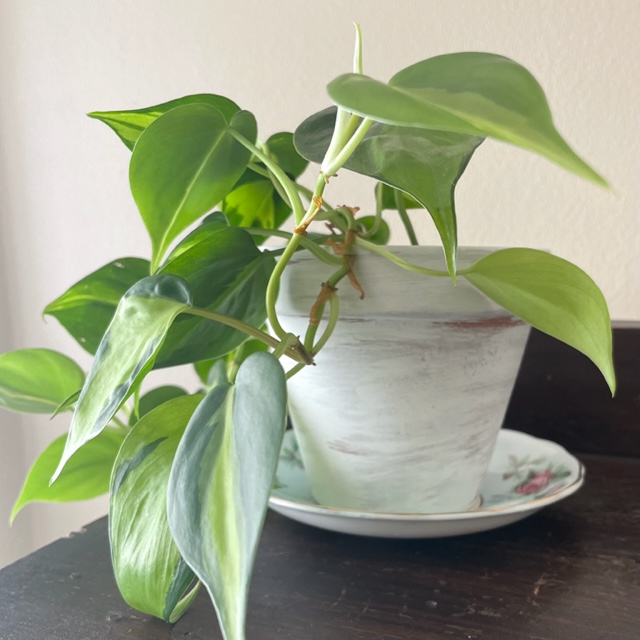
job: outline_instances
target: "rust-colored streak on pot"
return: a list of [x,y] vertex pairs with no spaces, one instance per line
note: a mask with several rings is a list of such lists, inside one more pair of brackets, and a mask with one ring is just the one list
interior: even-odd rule
[[521,326],[525,323],[518,318],[510,315],[503,315],[491,317],[474,319],[470,320],[463,320],[447,321],[439,323],[434,323],[451,328],[464,330],[469,329],[494,328],[495,329]]

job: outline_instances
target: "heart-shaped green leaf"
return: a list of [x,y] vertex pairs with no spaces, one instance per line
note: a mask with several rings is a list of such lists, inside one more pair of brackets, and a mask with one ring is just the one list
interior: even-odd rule
[[601,371],[613,394],[615,390],[615,377],[612,358],[612,342],[609,312],[602,292],[588,275],[572,263],[542,251],[521,248],[500,250],[481,258],[464,272],[464,276],[476,287],[491,299],[536,328],[564,342],[582,352],[592,360]]
[[579,175],[606,187],[606,181],[588,165],[572,150],[555,129],[546,97],[537,81],[524,67],[505,57],[486,53],[467,52],[444,55],[425,60],[400,71],[386,84],[360,74],[346,74],[332,81],[328,87],[329,95],[337,105],[357,114],[387,124],[440,130],[495,138],[535,152]]
[[149,275],[149,261],[138,258],[121,258],[110,263],[93,272],[73,285],[44,309],[44,313],[55,317],[83,348],[94,354],[114,314],[121,297],[138,281]]
[[161,115],[174,108],[188,104],[198,103],[211,105],[220,111],[229,123],[234,114],[240,110],[234,102],[222,96],[211,94],[197,94],[187,96],[160,104],[135,110],[107,111],[89,113],[88,116],[102,121],[112,129],[130,150],[133,150],[135,143],[143,131],[155,120]]
[[124,438],[122,431],[107,427],[95,438],[71,457],[56,483],[50,485],[50,479],[61,457],[66,439],[64,435],[51,442],[37,457],[30,469],[17,499],[13,507],[10,520],[13,521],[20,510],[27,504],[34,501],[51,502],[65,502],[90,499],[108,491],[112,468],[118,452]]
[[[275,265],[273,257],[267,252],[261,252],[249,234],[243,230],[213,222],[200,225],[179,244],[169,256],[159,272],[179,276],[188,283],[195,306],[212,310],[256,326],[261,326],[266,318],[265,294],[270,275]],[[219,323],[198,317],[186,315],[176,319],[157,358],[156,367],[165,367],[218,357],[236,348],[247,338],[246,334]]]
[[160,116],[146,128],[136,143],[131,159],[129,173],[131,190],[152,242],[151,270],[155,272],[162,257],[175,237],[188,226],[210,210],[225,197],[243,173],[250,158],[250,152],[233,137],[233,129],[253,143],[256,138],[256,121],[251,113],[244,111],[237,112],[228,124],[222,112],[207,104],[188,104],[175,108]]
[[[476,148],[482,143],[482,138],[457,133],[380,124],[374,124],[345,164],[345,168],[369,176],[409,194],[429,211],[441,238],[450,272],[455,274],[455,258],[457,243],[457,230],[454,200],[455,186]],[[311,160],[321,162],[329,143],[335,120],[335,109],[328,109],[308,118],[295,132],[295,143],[301,154]]]
[[168,522],[175,541],[184,558],[207,588],[214,603],[225,640],[243,640],[248,588],[258,541],[276,468],[285,425],[286,403],[286,383],[282,368],[273,356],[265,352],[252,354],[240,367],[234,385],[219,385],[209,392],[192,417],[178,448],[169,480],[167,498]]
[[176,449],[188,422],[203,396],[192,395],[175,398],[154,409],[139,420],[128,435],[119,452],[111,481],[109,521],[109,529],[113,567],[120,593],[129,605],[173,623],[186,609],[198,589],[188,589],[195,577],[182,558],[173,540],[167,523],[166,506],[167,484]]
[[0,407],[18,412],[39,413],[52,413],[64,400],[84,383],[85,376],[83,371],[73,360],[58,352],[49,349],[29,348],[7,352],[0,354]]
[[63,455],[51,482],[59,476],[69,458],[85,443],[98,435],[151,368],[157,353],[174,318],[192,304],[187,284],[180,278],[164,274],[146,278],[137,283],[123,297],[98,349],[75,409]]

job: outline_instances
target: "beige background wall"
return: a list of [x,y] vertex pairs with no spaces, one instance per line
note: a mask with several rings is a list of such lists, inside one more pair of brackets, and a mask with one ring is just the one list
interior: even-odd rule
[[[43,346],[64,350],[88,364],[87,358],[52,319],[45,324],[39,314],[45,304],[86,273],[117,257],[148,254],[148,243],[127,188],[128,151],[104,126],[83,116],[90,110],[141,107],[190,93],[211,92],[227,95],[257,115],[263,138],[278,130],[294,128],[305,116],[327,105],[323,87],[336,75],[349,70],[352,51],[352,20],[361,22],[365,39],[365,72],[384,80],[401,67],[432,55],[459,50],[486,50],[509,55],[531,69],[545,88],[560,130],[579,152],[610,180],[614,188],[609,192],[586,183],[536,157],[496,143],[483,145],[459,186],[460,237],[463,244],[526,245],[547,248],[583,266],[605,290],[614,319],[640,319],[639,270],[640,4],[637,0],[437,0],[390,1],[199,0],[0,0],[0,349]],[[54,421],[4,414],[0,418],[0,566],[98,516],[105,508],[104,501],[78,505],[27,507],[12,530],[4,523],[23,476],[37,452],[67,426],[65,417]],[[370,207],[370,191],[342,176],[332,184],[332,201]],[[423,240],[433,238],[426,216],[417,224]]]

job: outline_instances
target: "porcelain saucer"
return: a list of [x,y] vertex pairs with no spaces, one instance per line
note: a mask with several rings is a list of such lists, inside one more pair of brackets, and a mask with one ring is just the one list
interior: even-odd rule
[[293,520],[332,531],[360,535],[395,538],[420,538],[443,537],[481,532],[513,523],[533,514],[542,508],[572,495],[584,483],[585,467],[563,448],[555,443],[512,430],[502,429],[481,489],[481,504],[478,508],[462,512],[438,513],[394,513],[351,510],[319,504],[313,499],[293,431],[288,431],[285,435],[276,477],[276,485],[268,503],[273,510]]

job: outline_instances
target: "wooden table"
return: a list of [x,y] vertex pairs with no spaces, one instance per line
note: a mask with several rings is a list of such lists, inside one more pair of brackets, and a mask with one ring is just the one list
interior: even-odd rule
[[[486,533],[439,540],[388,540],[353,537],[310,528],[271,513],[267,519],[252,583],[247,634],[249,640],[418,640],[472,639],[489,640],[629,640],[640,638],[640,459],[636,448],[640,395],[637,372],[640,340],[635,329],[617,338],[619,360],[625,361],[621,391],[614,404],[602,410],[601,428],[610,429],[606,455],[580,454],[587,467],[587,483],[578,494],[519,523]],[[60,540],[0,571],[0,640],[152,640],[161,639],[202,640],[220,637],[211,604],[202,592],[187,615],[172,627],[129,609],[119,597],[111,572],[105,519],[68,539]],[[549,409],[549,368],[536,369],[537,355],[528,355],[507,421],[511,428],[516,416],[544,415]],[[585,404],[564,396],[562,409],[568,423],[575,408]],[[592,435],[583,439],[583,450],[588,452],[602,435],[591,425]],[[535,336],[533,354],[546,350],[546,338]],[[537,398],[525,412],[520,397]],[[553,439],[574,438],[574,429]]]

